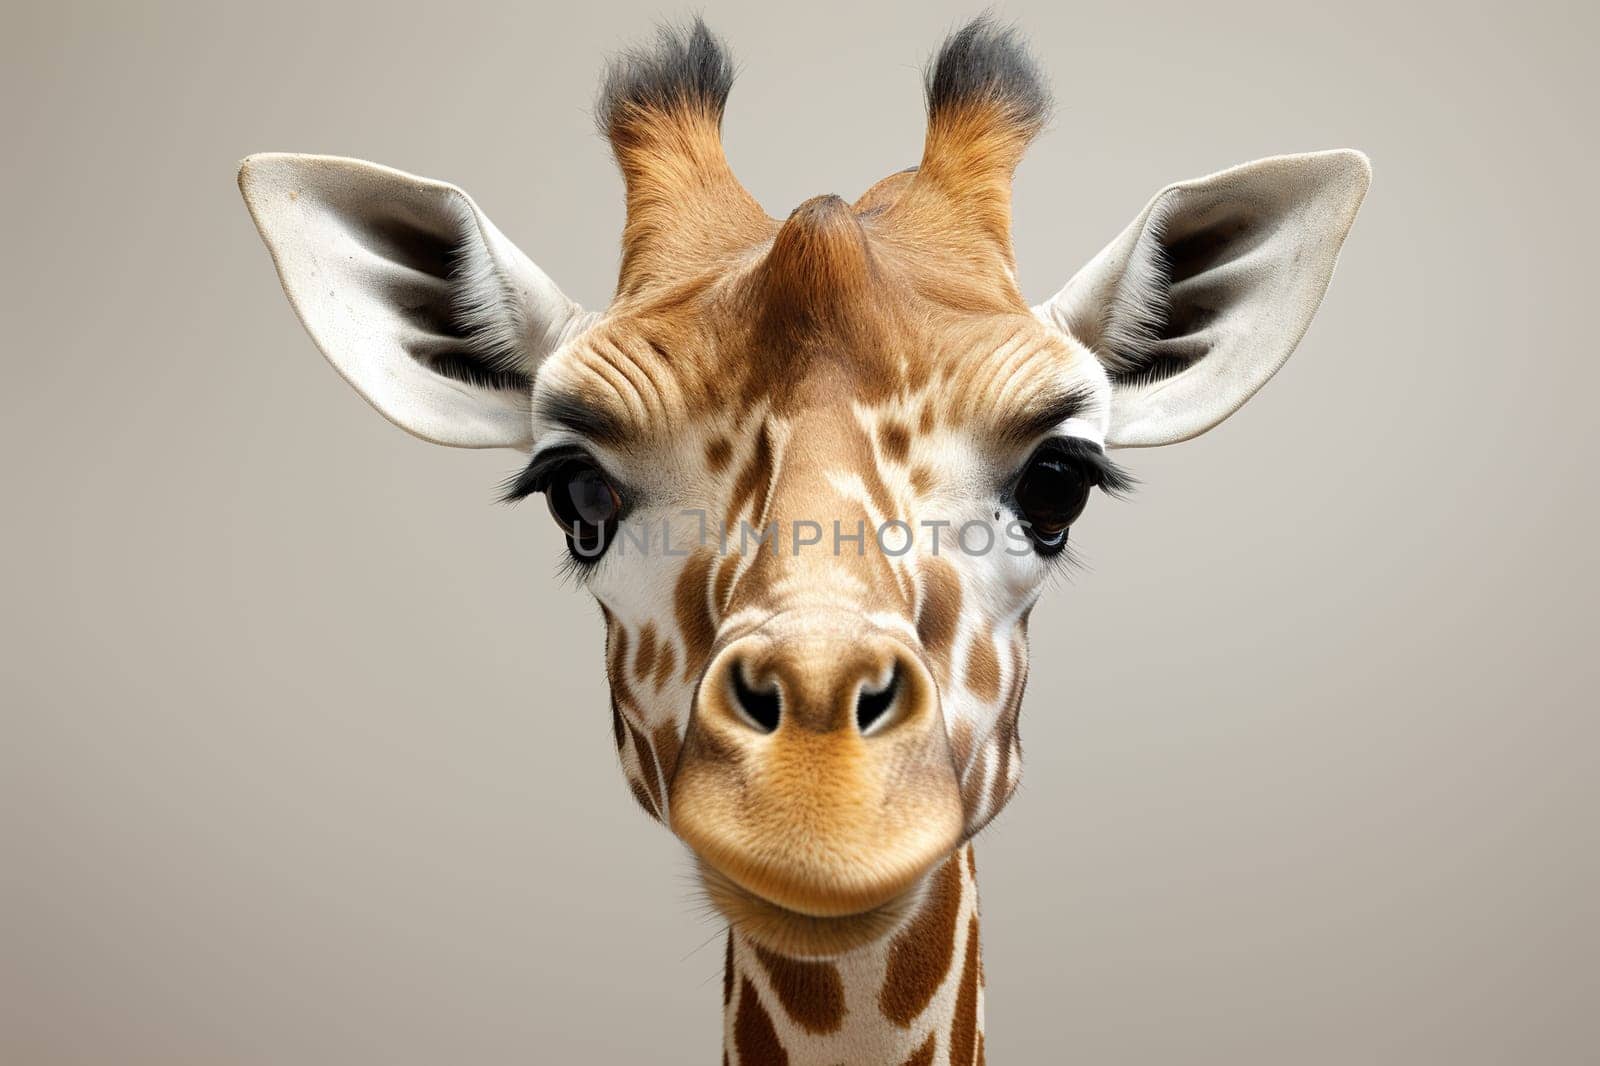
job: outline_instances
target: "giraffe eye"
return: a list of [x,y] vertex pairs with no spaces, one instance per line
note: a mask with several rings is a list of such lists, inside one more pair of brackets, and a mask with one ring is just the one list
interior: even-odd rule
[[1085,509],[1090,490],[1096,482],[1091,470],[1065,456],[1040,450],[1030,461],[1017,484],[1014,495],[1018,512],[1027,524],[1028,532],[1040,554],[1053,555],[1065,548],[1069,528]]
[[1039,555],[1050,556],[1060,553],[1066,546],[1069,527],[1080,517],[1086,506],[1090,490],[1096,486],[1114,496],[1123,496],[1135,486],[1135,480],[1107,458],[1102,448],[1094,442],[1074,437],[1062,437],[1046,441],[1031,456],[1012,490],[1013,503]]
[[544,489],[550,511],[567,536],[570,550],[581,560],[595,561],[602,555],[612,538],[622,509],[622,498],[601,470],[585,459],[574,459],[564,463],[550,473]]

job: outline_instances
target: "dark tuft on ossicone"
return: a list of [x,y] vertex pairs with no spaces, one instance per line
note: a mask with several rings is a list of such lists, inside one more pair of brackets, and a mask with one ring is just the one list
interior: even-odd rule
[[596,122],[602,134],[614,138],[630,120],[642,113],[693,110],[709,115],[719,125],[736,72],[726,45],[708,29],[703,20],[696,18],[688,27],[661,26],[652,45],[632,49],[614,57],[608,65],[596,105]]
[[1036,129],[1046,123],[1053,105],[1048,85],[1017,29],[986,14],[969,22],[946,39],[925,74],[925,89],[930,120],[944,112],[970,107],[998,107],[1015,123]]

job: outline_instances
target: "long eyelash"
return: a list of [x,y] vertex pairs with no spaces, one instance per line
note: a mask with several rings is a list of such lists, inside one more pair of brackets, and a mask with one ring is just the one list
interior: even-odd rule
[[[547,489],[552,475],[561,467],[574,459],[588,459],[587,453],[577,447],[556,447],[534,455],[525,467],[506,478],[501,485],[500,502],[510,505]],[[601,557],[582,556],[572,549],[570,543],[557,565],[556,576],[559,583],[582,587],[590,572],[601,562]]]
[[1069,457],[1091,468],[1096,474],[1096,484],[1105,492],[1115,498],[1122,499],[1130,495],[1139,484],[1138,479],[1129,472],[1109,458],[1100,446],[1090,441],[1074,437],[1061,437],[1048,442],[1043,446]]
[[582,587],[590,574],[602,560],[598,558],[591,558],[580,556],[571,550],[563,551],[561,558],[556,567],[556,578],[561,584],[575,588]]
[[1139,481],[1133,474],[1113,461],[1102,451],[1097,451],[1091,461],[1100,473],[1099,487],[1110,496],[1119,499],[1125,499],[1137,489]]
[[504,479],[500,486],[499,501],[503,503],[514,503],[534,494],[544,491],[554,470],[569,460],[584,457],[585,453],[580,449],[571,447],[549,449],[533,456],[525,467]]
[[1073,577],[1089,569],[1088,565],[1079,547],[1072,542],[1069,535],[1068,540],[1057,553],[1042,559],[1046,567],[1046,579],[1052,586],[1070,581]]

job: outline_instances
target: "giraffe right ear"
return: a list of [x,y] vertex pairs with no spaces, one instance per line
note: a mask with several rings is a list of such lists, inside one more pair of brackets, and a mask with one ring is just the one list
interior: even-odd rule
[[1349,149],[1263,159],[1209,176],[1172,185],[1158,193],[1132,224],[1035,313],[1089,346],[1107,369],[1114,387],[1107,445],[1146,446],[1173,443],[1199,435],[1232,414],[1282,366],[1303,336],[1327,289],[1343,242],[1367,190],[1371,171],[1365,155]]
[[583,311],[491,224],[470,198],[459,188],[362,161],[332,157],[273,153],[248,157],[241,165],[238,184],[257,227],[272,256],[288,300],[316,344],[343,377],[379,411],[400,427],[431,442],[462,447],[526,447],[531,443],[530,386],[538,363],[585,322]]

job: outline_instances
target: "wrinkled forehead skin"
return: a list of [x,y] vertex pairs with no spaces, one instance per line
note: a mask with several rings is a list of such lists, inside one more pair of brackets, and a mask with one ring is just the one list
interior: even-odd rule
[[776,233],[684,278],[670,277],[623,298],[547,361],[534,384],[536,428],[555,429],[563,411],[579,405],[598,425],[597,442],[640,459],[659,454],[691,428],[710,431],[715,448],[762,416],[791,423],[836,416],[844,405],[883,411],[892,458],[903,459],[904,441],[942,426],[970,437],[975,445],[1005,448],[1017,427],[1048,416],[1073,398],[1083,436],[1102,438],[1110,387],[1100,363],[1079,343],[1035,318],[1013,283],[1008,260],[979,248],[912,246],[894,227],[894,217],[878,206],[896,174],[853,205],[828,195],[803,204]]

